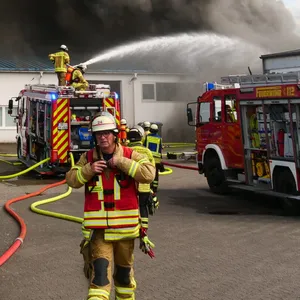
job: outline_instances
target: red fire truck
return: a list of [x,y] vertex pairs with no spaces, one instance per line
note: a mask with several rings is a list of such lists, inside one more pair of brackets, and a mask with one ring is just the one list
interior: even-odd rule
[[116,117],[119,126],[120,120],[120,106],[118,94],[110,91],[110,86],[101,84],[95,85],[90,85],[89,91],[75,91],[73,87],[60,87],[53,85],[35,84],[37,85],[26,85],[16,98],[9,99],[9,113],[11,114],[15,100],[17,103],[17,115],[10,115],[16,119],[17,135],[17,154],[20,161],[29,167],[46,158],[51,160],[35,169],[42,174],[64,173],[69,169],[70,165],[68,153],[72,152],[76,160],[80,155],[92,146],[93,141],[89,127],[91,118],[98,112],[103,111],[107,111]]
[[[197,153],[197,161],[199,173],[205,175],[209,186],[212,191],[220,194],[228,192],[229,188],[248,190],[281,198],[291,203],[300,198],[300,173],[300,73],[287,73],[285,74],[251,75],[230,76],[221,78],[220,84],[214,83],[205,83],[205,92],[199,97],[198,101],[187,105],[188,124],[196,127]],[[193,115],[193,105],[195,105],[195,115]]]

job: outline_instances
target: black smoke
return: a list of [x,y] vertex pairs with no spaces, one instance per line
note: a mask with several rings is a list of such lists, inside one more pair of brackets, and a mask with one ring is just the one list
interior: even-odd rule
[[1,1],[0,35],[2,39],[0,54],[31,55],[43,56],[47,53],[57,49],[60,44],[66,44],[72,53],[88,59],[101,51],[123,43],[151,37],[193,31],[207,31],[232,36],[238,36],[257,44],[280,50],[288,49],[297,45],[297,40],[293,37],[294,24],[292,16],[286,9],[281,1],[271,0],[130,0],[52,0],[36,1],[12,0],[8,1]]

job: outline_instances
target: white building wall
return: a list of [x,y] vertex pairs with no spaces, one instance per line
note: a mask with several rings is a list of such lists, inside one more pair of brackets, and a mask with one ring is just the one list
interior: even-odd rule
[[[163,138],[167,141],[181,141],[186,140],[188,134],[191,138],[188,140],[193,140],[194,136],[194,128],[187,126],[186,115],[186,103],[196,101],[195,94],[191,98],[187,90],[186,97],[180,102],[147,100],[142,100],[142,83],[169,82],[182,82],[191,80],[178,75],[162,75],[140,74],[133,81],[134,74],[103,73],[99,74],[88,74],[84,77],[89,80],[121,81],[121,97],[122,117],[126,118],[130,126],[146,120],[159,122],[163,123]],[[25,84],[32,84],[36,83],[49,84],[57,83],[57,78],[54,73],[26,72],[4,72],[0,74],[0,87],[1,91],[0,104],[2,116],[2,123],[0,127],[0,143],[11,143],[15,142],[16,130],[15,126],[7,126],[8,119],[10,119],[10,125],[13,125],[11,118],[7,113],[8,100],[12,97],[16,97]],[[200,83],[199,85],[199,95],[200,93]]]
[[277,72],[289,72],[300,71],[300,55],[293,55],[295,56],[279,57],[275,57],[265,58],[263,62],[264,64],[264,69],[266,73]]

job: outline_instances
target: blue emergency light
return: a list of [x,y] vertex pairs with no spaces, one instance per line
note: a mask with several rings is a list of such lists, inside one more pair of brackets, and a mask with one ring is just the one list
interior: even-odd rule
[[207,82],[206,85],[206,89],[207,91],[215,89],[215,85],[216,84]]
[[49,94],[51,95],[51,100],[56,100],[58,96],[56,95],[58,94],[53,93]]
[[117,93],[115,91],[115,99],[118,99],[119,97]]

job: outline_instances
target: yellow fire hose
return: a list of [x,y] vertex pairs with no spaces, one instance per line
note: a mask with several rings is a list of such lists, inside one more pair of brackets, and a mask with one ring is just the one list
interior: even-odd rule
[[17,154],[12,154],[4,153],[0,153],[0,157],[17,157]]
[[2,162],[13,165],[22,165],[22,163],[20,162],[12,162],[8,160],[6,160],[0,159],[0,162]]
[[50,160],[50,158],[47,158],[43,160],[28,168],[24,170],[17,173],[8,175],[4,175],[0,176],[0,180],[9,179],[14,178],[27,173],[32,170],[36,168],[40,165],[41,165],[46,162]]
[[[64,193],[58,196],[57,196],[43,200],[42,200],[32,203],[30,207],[32,211],[37,213],[40,214],[54,217],[75,222],[82,223],[83,219],[79,217],[69,215],[50,211],[44,210],[37,208],[37,206],[46,204],[54,202],[65,198],[69,196],[72,192],[72,188],[68,186],[68,190]],[[71,165],[72,166],[74,166],[74,158],[72,153],[70,153]]]

